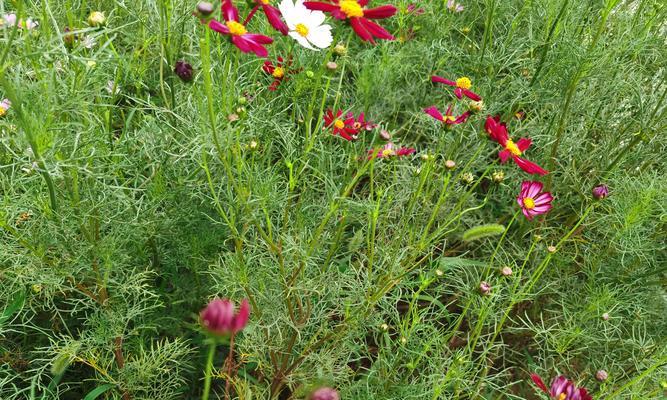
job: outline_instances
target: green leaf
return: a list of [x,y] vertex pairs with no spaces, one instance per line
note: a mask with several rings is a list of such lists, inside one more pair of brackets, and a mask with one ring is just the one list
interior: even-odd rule
[[96,388],[91,391],[85,396],[83,400],[93,400],[97,398],[97,397],[115,386],[116,385],[110,384],[106,384]]
[[21,291],[15,295],[13,301],[5,309],[0,316],[0,325],[2,325],[5,321],[9,320],[12,315],[17,312],[23,307],[25,299],[25,292]]
[[501,234],[505,232],[505,226],[498,224],[488,224],[471,228],[464,232],[463,237],[463,241],[471,241],[480,239],[492,236],[496,236]]

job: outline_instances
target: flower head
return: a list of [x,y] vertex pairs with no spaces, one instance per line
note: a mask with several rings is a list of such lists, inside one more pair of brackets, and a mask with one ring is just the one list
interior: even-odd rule
[[517,201],[521,208],[524,215],[531,221],[536,215],[544,214],[551,210],[552,206],[553,197],[550,192],[542,192],[543,188],[543,184],[541,182],[533,181],[524,181],[521,187],[521,191],[517,199]]
[[502,163],[504,163],[510,158],[524,171],[530,174],[546,175],[548,172],[536,164],[521,157],[525,151],[529,148],[532,143],[531,139],[525,138],[519,139],[516,143],[510,139],[505,123],[500,122],[500,116],[493,117],[488,116],[484,127],[491,139],[500,144],[504,149],[498,153]]
[[104,25],[106,21],[106,18],[103,12],[96,11],[92,11],[94,12],[91,12],[87,20],[89,25],[93,27],[98,27]]
[[193,69],[192,65],[187,62],[183,60],[178,60],[175,64],[174,71],[179,78],[185,82],[190,82],[193,77]]
[[609,188],[606,184],[602,184],[597,186],[596,186],[592,189],[592,193],[593,197],[597,200],[602,200],[606,198],[609,194]]
[[452,106],[450,105],[446,111],[444,116],[442,115],[436,106],[432,106],[424,110],[425,114],[426,113],[435,119],[445,124],[445,127],[449,127],[463,123],[467,120],[470,115],[470,111],[467,111],[462,114],[458,116],[452,115]]
[[285,19],[289,32],[287,33],[302,46],[312,50],[323,49],[329,47],[333,41],[333,37],[331,33],[331,26],[327,24],[323,24],[325,17],[324,13],[320,11],[312,11],[304,6],[304,0],[296,0],[295,4],[293,0],[283,0],[279,6],[280,11]]
[[426,12],[424,8],[421,8],[416,5],[417,4],[412,3],[407,6],[406,11],[409,14],[419,15],[423,15]]
[[307,1],[303,3],[308,9],[326,12],[335,18],[341,20],[348,20],[355,33],[364,41],[375,43],[375,38],[387,40],[395,40],[394,36],[375,22],[371,21],[373,19],[384,19],[393,16],[398,10],[394,5],[385,5],[369,9],[365,8],[370,0],[330,0],[330,2],[314,1]]
[[275,64],[269,60],[265,61],[263,67],[262,65],[262,70],[273,78],[273,81],[269,87],[269,90],[273,91],[277,90],[280,84],[284,81],[288,79],[288,75],[298,71],[291,69],[292,62],[291,58],[286,62],[282,57],[278,57]]
[[549,395],[551,399],[558,400],[592,400],[592,397],[590,396],[585,388],[577,388],[574,383],[563,376],[559,376],[553,380],[553,381],[549,390],[542,380],[536,373],[531,374],[531,378],[541,391]]
[[309,400],[340,400],[340,397],[338,393],[335,389],[328,387],[323,387],[316,390],[310,395]]
[[235,309],[234,303],[229,300],[216,298],[210,302],[200,313],[200,319],[203,327],[213,334],[223,336],[237,333],[246,327],[249,318],[250,308],[248,301],[244,299],[241,304],[237,313]]
[[212,19],[208,23],[208,27],[217,32],[230,37],[231,42],[240,50],[245,53],[253,52],[260,57],[264,57],[268,56],[268,52],[264,45],[270,44],[274,41],[270,37],[259,34],[249,33],[244,25],[239,20],[239,16],[238,9],[233,5],[232,0],[223,0],[221,7],[225,23]]
[[204,1],[197,3],[195,14],[200,17],[205,18],[211,15],[214,11],[214,7],[212,3]]
[[372,149],[368,151],[368,159],[377,158],[382,158],[401,157],[411,155],[417,151],[413,148],[405,147],[396,147],[393,143],[389,142],[380,149]]
[[450,86],[455,87],[454,92],[457,98],[461,99],[464,95],[465,96],[474,101],[479,101],[483,99],[477,94],[471,91],[472,84],[471,80],[467,77],[463,77],[459,78],[455,81],[452,81],[439,76],[434,75],[431,79],[433,83],[441,83]]
[[353,115],[350,113],[343,115],[343,111],[339,110],[334,113],[331,109],[328,109],[323,117],[324,121],[324,129],[332,129],[332,135],[339,136],[348,141],[356,141],[359,130],[354,127],[356,121]]
[[3,117],[7,113],[11,106],[11,101],[8,99],[2,99],[4,100],[0,101],[0,117]]
[[464,7],[460,4],[456,2],[453,0],[448,0],[447,3],[447,7],[450,12],[459,13],[457,12],[462,12],[464,9]]

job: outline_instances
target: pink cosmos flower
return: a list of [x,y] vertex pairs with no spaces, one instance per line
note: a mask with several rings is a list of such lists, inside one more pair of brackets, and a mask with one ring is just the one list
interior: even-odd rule
[[464,7],[460,4],[456,2],[453,0],[448,0],[447,3],[447,7],[449,11],[457,13],[462,12],[464,9]]
[[270,37],[260,34],[248,33],[245,25],[239,22],[239,14],[237,8],[233,5],[232,0],[223,0],[221,7],[225,23],[222,23],[212,18],[208,23],[209,28],[224,35],[230,36],[232,43],[240,50],[245,53],[253,52],[260,57],[268,57],[268,52],[264,45],[274,42]]
[[307,1],[303,3],[308,9],[326,12],[335,18],[341,20],[348,20],[354,31],[363,41],[367,41],[375,44],[374,38],[394,41],[395,37],[382,27],[370,19],[383,19],[391,17],[398,11],[396,7],[392,5],[385,5],[369,9],[365,8],[368,4],[370,0],[327,0],[327,2],[319,1]]
[[4,100],[0,101],[0,117],[3,117],[7,113],[11,106],[11,101],[8,99],[2,99]]
[[247,298],[242,301],[238,311],[235,314],[234,303],[227,299],[222,299],[216,298],[210,302],[205,309],[200,312],[200,319],[203,327],[213,334],[223,336],[237,333],[244,329],[248,321],[250,312],[250,308]]
[[[377,124],[375,124],[369,121],[366,121],[365,116],[363,112],[359,114],[359,116],[354,120],[356,121],[352,124],[353,128],[357,130],[357,131],[362,130],[370,131],[377,127]],[[349,117],[353,116],[353,114],[348,112],[347,117]]]
[[500,122],[500,116],[490,117],[489,115],[485,123],[485,128],[491,139],[500,144],[504,149],[498,153],[502,163],[504,163],[510,158],[524,171],[530,174],[546,175],[549,172],[536,164],[521,157],[521,155],[532,145],[532,140],[528,138],[519,139],[515,144],[510,138],[505,123]]
[[424,110],[425,114],[426,113],[435,119],[443,123],[447,127],[460,124],[465,122],[470,115],[470,111],[467,111],[457,117],[452,115],[452,106],[450,105],[447,110],[444,116],[439,111],[436,106],[432,106]]
[[417,15],[422,15],[425,13],[425,9],[423,8],[418,8],[418,6],[416,4],[412,3],[407,6],[407,13]]
[[455,87],[454,93],[456,97],[460,99],[465,96],[474,101],[480,101],[482,98],[477,94],[471,91],[472,84],[471,80],[467,77],[463,77],[459,78],[455,81],[452,81],[439,76],[434,75],[431,79],[433,83],[441,83],[450,86]]
[[244,25],[247,25],[257,11],[261,7],[270,25],[275,29],[280,32],[284,35],[287,35],[289,31],[289,28],[281,18],[281,12],[275,6],[271,5],[271,0],[253,0],[257,5],[253,8],[244,22]]
[[334,113],[331,109],[328,109],[323,117],[324,121],[324,129],[332,128],[332,135],[339,136],[348,141],[352,141],[356,140],[360,129],[354,127],[357,122],[352,114],[348,113],[343,116],[343,111],[339,110]]
[[535,216],[547,213],[552,207],[553,195],[549,192],[542,192],[543,188],[543,183],[536,181],[524,181],[522,184],[519,196],[517,197],[517,201],[527,219],[532,220]]
[[574,383],[563,376],[559,376],[553,380],[553,381],[549,390],[542,380],[536,373],[531,374],[531,378],[536,385],[545,393],[549,395],[551,399],[560,400],[592,400],[592,396],[590,396],[585,388],[577,388]]
[[401,157],[411,155],[417,151],[413,148],[403,147],[397,148],[393,143],[389,142],[380,149],[372,149],[368,151],[368,159],[376,158],[380,158]]

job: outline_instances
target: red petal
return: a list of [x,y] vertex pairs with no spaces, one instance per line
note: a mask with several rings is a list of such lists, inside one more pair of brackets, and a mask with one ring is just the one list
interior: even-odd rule
[[480,101],[481,99],[481,97],[475,93],[469,90],[465,89],[461,89],[462,93],[467,97],[474,101]]
[[354,31],[362,40],[370,42],[374,44],[373,35],[369,32],[367,30],[361,22],[359,18],[351,18],[350,23]]
[[532,144],[532,140],[528,138],[523,138],[519,140],[518,140],[516,144],[520,151],[523,152],[527,150],[531,145]]
[[230,21],[231,20],[239,22],[239,16],[238,11],[234,5],[232,4],[232,0],[223,0],[221,6],[222,14],[226,21]]
[[536,164],[520,157],[512,155],[512,157],[516,164],[524,171],[530,174],[546,175],[549,172]]
[[439,111],[436,106],[432,106],[423,110],[426,113],[437,120],[441,121],[441,122],[445,120],[443,116]]
[[537,374],[533,373],[530,376],[533,381],[543,392],[548,393],[548,390],[546,386],[542,380]]
[[309,9],[310,10],[314,10],[326,12],[331,12],[336,10],[339,8],[335,5],[321,2],[317,1],[307,1],[303,3],[305,7]]
[[364,10],[364,17],[372,19],[381,19],[388,18],[396,14],[397,10],[398,11],[396,7],[392,5],[385,5],[378,7]]
[[367,30],[369,32],[376,37],[380,39],[389,40],[393,40],[396,38],[389,33],[389,32],[379,25],[368,19],[364,18],[359,18],[361,22]]
[[215,31],[226,35],[230,34],[230,32],[227,26],[216,20],[211,20],[208,24],[209,28]]
[[439,76],[433,75],[431,78],[432,82],[436,83],[440,83],[451,86],[456,86],[456,84],[454,81],[448,80]]
[[288,34],[289,30],[288,26],[283,22],[281,18],[281,14],[279,10],[271,5],[265,4],[263,7],[264,12],[267,17],[267,19],[273,28],[279,31],[284,35]]

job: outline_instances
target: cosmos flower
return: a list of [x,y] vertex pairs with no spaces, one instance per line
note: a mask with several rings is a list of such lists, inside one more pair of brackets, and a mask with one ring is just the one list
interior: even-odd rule
[[457,117],[452,115],[452,106],[450,105],[447,110],[444,116],[439,111],[436,106],[432,106],[424,110],[425,114],[426,113],[435,119],[443,123],[448,128],[454,125],[457,125],[465,122],[470,115],[470,111],[467,111]]
[[425,9],[423,8],[418,7],[416,4],[412,3],[407,6],[406,11],[409,14],[419,15],[423,15],[425,13]]
[[359,132],[359,129],[355,129],[354,125],[357,122],[352,114],[350,113],[343,115],[343,111],[339,110],[335,113],[330,109],[328,109],[324,116],[324,125],[325,129],[332,128],[332,135],[339,136],[348,141],[355,141]]
[[538,375],[533,373],[531,374],[531,378],[536,385],[545,393],[549,395],[551,399],[560,400],[592,400],[592,397],[590,396],[585,388],[577,388],[574,383],[563,376],[559,376],[553,380],[553,381],[549,390]]
[[604,184],[603,184],[595,186],[592,190],[592,193],[593,197],[597,200],[602,200],[606,198],[609,194],[609,187]]
[[547,213],[552,207],[553,195],[549,192],[542,192],[543,188],[543,183],[536,181],[524,181],[522,184],[520,193],[517,199],[517,201],[521,208],[523,213],[528,220],[532,220],[535,216]]
[[179,78],[185,82],[189,82],[192,80],[194,72],[193,68],[191,64],[183,60],[179,60],[175,63],[174,72]]
[[456,13],[462,12],[464,9],[464,7],[460,4],[456,2],[453,0],[448,0],[447,3],[447,7],[449,11]]
[[338,393],[335,389],[328,387],[323,387],[318,389],[311,393],[308,400],[340,400],[340,397]]
[[11,27],[17,25],[19,29],[23,29],[30,30],[36,28],[39,24],[31,18],[27,18],[26,20],[18,20],[16,13],[11,13],[9,14],[5,14],[0,20],[0,27],[4,26]]
[[318,1],[307,1],[303,3],[308,9],[321,11],[329,13],[335,18],[341,20],[348,20],[355,33],[364,41],[375,43],[374,38],[389,40],[395,40],[394,36],[382,27],[371,20],[374,19],[383,19],[391,17],[398,11],[396,7],[392,5],[385,5],[369,9],[365,8],[368,4],[370,0],[328,0],[328,2]]
[[223,0],[221,8],[225,23],[222,23],[212,18],[208,23],[209,28],[224,35],[230,36],[231,42],[240,50],[245,53],[253,52],[260,57],[268,57],[268,52],[264,45],[273,43],[273,39],[267,36],[259,34],[249,33],[244,25],[239,22],[239,14],[237,8],[233,5],[232,0]]
[[3,117],[8,111],[11,107],[11,103],[9,99],[2,99],[4,100],[0,101],[0,117]]
[[279,6],[280,11],[285,19],[289,30],[288,34],[302,46],[312,50],[323,49],[329,47],[333,41],[333,37],[331,33],[331,26],[327,24],[323,24],[325,17],[324,13],[320,11],[312,11],[305,7],[303,0],[296,0],[296,4],[291,0],[283,0]]
[[[359,115],[355,120],[352,127],[358,131],[363,130],[370,131],[374,129],[378,125],[366,120],[365,115],[362,111]],[[353,114],[349,113],[348,112],[348,117],[353,116]]]
[[216,298],[209,303],[204,310],[201,311],[200,316],[201,323],[203,327],[213,334],[223,336],[237,333],[244,329],[248,322],[250,311],[248,300],[243,300],[237,313],[234,308],[234,303],[229,300]]
[[270,25],[275,29],[280,32],[284,35],[288,35],[288,26],[282,21],[281,16],[281,11],[277,8],[271,4],[271,0],[254,0],[256,6],[252,9],[250,13],[244,22],[244,25],[247,25],[254,15],[259,8],[261,7]]
[[288,79],[288,75],[296,71],[290,69],[292,64],[292,60],[285,61],[282,57],[278,57],[275,64],[268,60],[264,62],[262,69],[265,73],[273,77],[273,81],[269,87],[269,90],[273,91],[277,90],[280,84],[284,81]]
[[481,97],[477,94],[471,91],[472,84],[471,80],[467,77],[463,77],[459,78],[455,81],[452,81],[439,76],[433,75],[431,81],[437,83],[441,83],[450,86],[455,87],[454,93],[456,97],[460,99],[465,96],[474,101],[480,101]]
[[520,157],[532,144],[532,140],[527,138],[521,138],[515,143],[510,138],[505,124],[501,122],[499,116],[492,117],[488,116],[486,121],[485,128],[491,139],[500,144],[504,149],[498,153],[502,163],[505,163],[510,157],[524,171],[530,174],[546,175],[549,172],[536,164]]
[[372,149],[368,151],[368,159],[377,158],[382,158],[401,157],[411,155],[417,151],[413,148],[403,147],[396,147],[393,143],[389,142],[379,149]]

